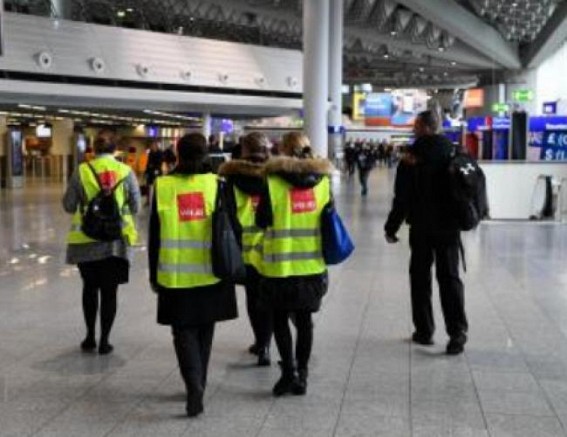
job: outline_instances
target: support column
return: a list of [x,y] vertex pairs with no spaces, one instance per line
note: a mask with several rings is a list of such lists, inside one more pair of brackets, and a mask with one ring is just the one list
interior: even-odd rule
[[344,4],[343,0],[330,0],[330,11],[329,66],[329,97],[331,104],[328,121],[329,131],[329,157],[336,158],[338,154],[342,154],[343,142],[342,105],[343,63],[343,36],[344,32],[343,17]]
[[303,3],[303,89],[305,132],[310,138],[314,153],[323,157],[328,157],[328,138],[327,129],[328,97],[329,21],[330,15],[329,0],[310,0]]
[[202,118],[202,133],[208,141],[209,137],[212,133],[212,117],[210,113],[203,113]]
[[52,13],[55,18],[70,20],[72,19],[72,0],[51,0],[52,8]]
[[69,174],[69,168],[72,164],[73,145],[74,135],[74,122],[70,119],[57,120],[52,122],[52,145],[50,151],[49,160],[45,164],[49,169],[49,175],[62,181],[67,181]]

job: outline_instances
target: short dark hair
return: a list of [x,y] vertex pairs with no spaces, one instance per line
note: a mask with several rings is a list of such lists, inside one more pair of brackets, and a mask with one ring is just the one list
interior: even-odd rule
[[95,154],[111,154],[115,152],[116,148],[115,133],[108,129],[104,129],[99,132],[94,141],[94,148]]
[[208,156],[207,140],[201,133],[189,133],[182,137],[177,144],[178,168],[186,170],[195,169],[195,173],[201,167],[202,167]]
[[437,116],[434,111],[428,110],[422,112],[418,114],[418,118],[420,119],[424,126],[428,128],[434,133],[438,132],[439,126],[439,121]]

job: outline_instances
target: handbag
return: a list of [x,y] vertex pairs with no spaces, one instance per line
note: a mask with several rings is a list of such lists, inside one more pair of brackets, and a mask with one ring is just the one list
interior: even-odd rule
[[334,265],[342,263],[351,255],[355,247],[332,201],[323,208],[321,216],[321,226],[323,253],[323,257],[327,265]]
[[240,282],[246,277],[246,270],[242,256],[242,251],[239,245],[234,232],[224,196],[224,191],[223,186],[219,184],[215,210],[212,216],[212,261],[213,273],[217,278],[231,282]]

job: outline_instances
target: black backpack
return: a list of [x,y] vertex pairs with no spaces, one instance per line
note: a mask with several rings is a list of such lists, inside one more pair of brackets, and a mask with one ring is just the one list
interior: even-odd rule
[[122,185],[126,178],[121,179],[111,188],[107,188],[103,187],[99,176],[93,167],[88,162],[87,164],[96,179],[99,189],[98,193],[88,202],[86,210],[83,214],[82,218],[81,231],[87,236],[95,240],[108,242],[122,239],[122,232],[123,222],[120,208],[117,202],[114,194],[117,188]]
[[460,230],[464,231],[468,231],[476,228],[480,221],[489,217],[488,203],[486,189],[486,181],[484,173],[476,161],[466,152],[461,149],[456,148],[452,153],[447,170],[449,180],[450,196],[453,210]]

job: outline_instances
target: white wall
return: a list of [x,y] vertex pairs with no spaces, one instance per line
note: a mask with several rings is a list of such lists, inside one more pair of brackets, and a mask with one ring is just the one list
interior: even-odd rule
[[560,99],[567,100],[567,43],[564,43],[562,47],[552,56],[542,63],[537,72],[537,99],[538,113],[541,113],[544,102],[553,101]]
[[554,163],[502,163],[482,162],[481,166],[486,175],[488,196],[491,219],[523,219],[527,220],[532,213],[532,199],[538,175],[551,175],[560,179],[567,178],[567,165]]

